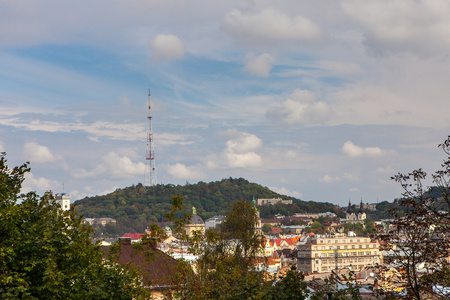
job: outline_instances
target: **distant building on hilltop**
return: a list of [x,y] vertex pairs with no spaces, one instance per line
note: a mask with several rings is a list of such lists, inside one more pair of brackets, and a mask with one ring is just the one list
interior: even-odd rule
[[98,224],[104,226],[107,224],[111,224],[116,225],[116,219],[110,218],[84,218],[82,221],[90,225]]
[[215,216],[210,218],[205,221],[205,230],[213,229],[217,229],[218,226],[224,221],[225,217],[226,216]]
[[273,205],[278,203],[287,204],[291,204],[294,202],[291,200],[284,200],[280,198],[259,198],[257,201],[257,205],[261,206],[266,205]]

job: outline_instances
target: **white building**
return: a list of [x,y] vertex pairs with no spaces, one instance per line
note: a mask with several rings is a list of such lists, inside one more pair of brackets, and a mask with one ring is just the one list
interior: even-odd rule
[[225,217],[226,216],[215,216],[210,218],[205,221],[205,230],[213,229],[217,229],[218,226],[224,221]]
[[320,236],[310,237],[305,243],[298,243],[297,248],[297,252],[298,270],[306,273],[319,272],[317,273],[328,272],[336,268],[350,268],[354,270],[359,270],[365,267],[383,263],[383,257],[382,253],[379,249],[379,243],[367,237],[350,236],[344,237]]
[[60,204],[61,208],[61,209],[65,211],[70,210],[70,200],[71,200],[70,196],[64,193],[60,194],[56,194],[55,196],[55,200]]

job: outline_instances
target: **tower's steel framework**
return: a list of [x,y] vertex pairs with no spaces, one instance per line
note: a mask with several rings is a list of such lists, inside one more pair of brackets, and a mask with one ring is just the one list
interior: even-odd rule
[[146,163],[144,183],[145,186],[153,186],[157,184],[155,157],[152,124],[151,103],[151,94],[149,88],[148,99],[148,125],[147,142],[146,159]]

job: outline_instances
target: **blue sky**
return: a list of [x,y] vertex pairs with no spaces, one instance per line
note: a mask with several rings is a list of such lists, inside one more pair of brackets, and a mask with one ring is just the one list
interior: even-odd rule
[[401,188],[389,178],[394,174],[422,167],[429,172],[436,170],[445,157],[437,147],[450,133],[449,102],[450,5],[448,1],[379,0],[259,1],[79,1],[0,1],[0,151],[6,151],[10,166],[30,160],[32,170],[24,184],[24,191],[34,190],[41,194],[49,189],[59,194],[63,189],[75,200],[88,196],[101,195],[144,180],[147,120],[147,91],[151,87],[153,123],[158,183],[179,184],[214,181],[229,177],[243,177],[281,193],[305,200],[325,201],[345,205],[349,198],[354,202],[390,201],[400,196]]

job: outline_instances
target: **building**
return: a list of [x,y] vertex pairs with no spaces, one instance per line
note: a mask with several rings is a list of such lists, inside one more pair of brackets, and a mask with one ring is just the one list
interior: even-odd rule
[[353,270],[359,270],[364,267],[383,263],[383,257],[377,241],[372,241],[367,237],[352,237],[348,236],[344,237],[318,236],[307,238],[306,242],[297,246],[297,254],[298,270],[307,273],[311,273],[315,272],[320,273],[329,272],[334,269],[349,268]]
[[359,209],[357,213],[355,213],[351,207],[351,203],[349,199],[349,204],[347,209],[346,216],[345,220],[341,220],[341,222],[346,223],[363,223],[364,221],[367,217],[367,215],[365,211],[364,206],[361,199],[361,204],[359,205]]
[[292,200],[283,200],[280,198],[259,198],[257,201],[257,205],[261,206],[264,205],[273,205],[278,203],[287,204],[291,204],[293,203]]
[[194,231],[198,231],[199,233],[204,234],[205,232],[205,223],[201,217],[196,214],[196,210],[195,207],[192,207],[193,212],[191,217],[188,222],[184,224],[183,228],[187,236],[192,237]]
[[97,224],[103,226],[104,226],[107,224],[117,225],[116,224],[116,220],[112,218],[86,218],[82,219],[83,222],[88,224],[92,226],[92,225]]
[[220,224],[224,221],[225,217],[226,216],[215,216],[210,218],[205,221],[205,230],[213,229],[217,229]]
[[71,200],[70,196],[64,193],[60,193],[62,194],[56,194],[55,197],[56,202],[60,203],[61,209],[65,211],[70,210],[70,200]]

